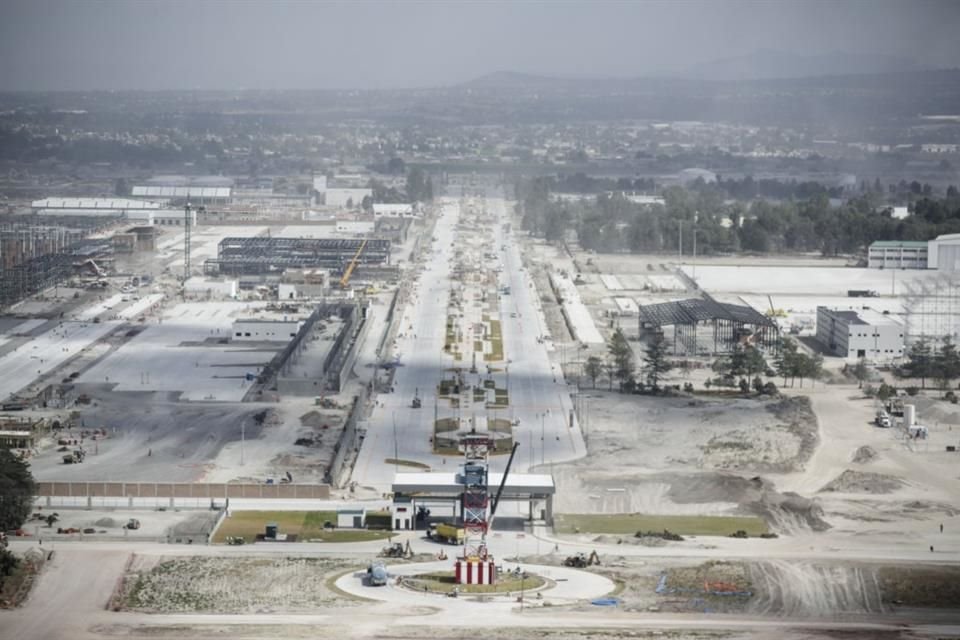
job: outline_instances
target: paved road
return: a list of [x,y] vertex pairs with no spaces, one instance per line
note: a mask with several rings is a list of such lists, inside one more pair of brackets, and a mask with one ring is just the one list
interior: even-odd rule
[[[467,361],[456,363],[450,355],[444,354],[445,327],[455,249],[457,223],[462,216],[460,201],[443,199],[433,241],[403,317],[395,352],[398,357],[393,393],[381,395],[367,427],[367,433],[351,478],[362,485],[374,487],[381,492],[388,492],[397,468],[384,462],[389,457],[421,462],[435,469],[454,468],[460,460],[433,455],[430,440],[434,416],[456,415],[445,400],[437,401],[436,386],[447,368],[470,365]],[[494,415],[520,421],[514,437],[522,445],[514,469],[523,470],[532,466],[574,459],[586,454],[578,424],[569,422],[572,406],[567,385],[551,365],[547,351],[550,341],[538,339],[546,334],[536,292],[523,265],[518,247],[502,225],[510,221],[506,200],[490,196],[479,203],[496,217],[494,246],[485,249],[496,253],[502,266],[499,283],[510,287],[512,293],[502,296],[500,312],[505,358],[503,378],[511,397],[510,409]],[[476,417],[479,423],[486,414],[484,408],[472,407],[464,412],[463,418]],[[499,456],[491,461],[491,471],[501,471],[507,460]],[[422,398],[422,409],[410,408],[415,394]]]

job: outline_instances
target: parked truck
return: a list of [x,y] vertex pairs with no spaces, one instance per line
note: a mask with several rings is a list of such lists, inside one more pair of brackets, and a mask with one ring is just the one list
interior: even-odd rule
[[463,528],[452,524],[444,523],[431,525],[427,532],[428,538],[443,543],[458,545],[463,544],[465,533]]

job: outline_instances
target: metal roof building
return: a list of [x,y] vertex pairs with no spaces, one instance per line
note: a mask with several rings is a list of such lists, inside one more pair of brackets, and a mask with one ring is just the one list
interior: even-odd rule
[[639,323],[641,333],[662,333],[668,338],[665,328],[672,327],[673,355],[711,355],[731,352],[737,345],[745,343],[773,348],[778,344],[779,328],[774,321],[749,306],[718,302],[704,292],[703,297],[639,306]]

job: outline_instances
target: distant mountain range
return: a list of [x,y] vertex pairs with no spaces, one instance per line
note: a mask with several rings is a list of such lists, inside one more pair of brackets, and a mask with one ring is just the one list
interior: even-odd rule
[[910,59],[893,56],[836,52],[832,53],[804,55],[764,49],[747,55],[721,59],[699,64],[677,73],[631,77],[577,77],[509,71],[497,71],[464,83],[465,87],[482,88],[550,89],[595,88],[621,86],[663,84],[684,84],[692,82],[727,82],[809,78],[832,76],[868,75],[925,71],[932,70]]
[[885,55],[838,52],[809,54],[799,54],[773,50],[760,50],[747,55],[720,59],[696,65],[679,75],[686,77],[710,80],[731,81],[798,78],[843,75],[877,74],[919,71],[930,69],[911,59]]

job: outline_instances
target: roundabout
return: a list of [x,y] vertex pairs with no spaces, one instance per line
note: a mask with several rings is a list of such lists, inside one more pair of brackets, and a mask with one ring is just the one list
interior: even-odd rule
[[503,562],[497,581],[508,587],[504,590],[491,590],[471,592],[466,587],[490,587],[494,585],[460,585],[458,599],[449,598],[455,584],[445,578],[450,572],[450,561],[436,561],[423,563],[397,564],[385,566],[390,578],[385,586],[370,586],[364,581],[365,572],[350,573],[342,576],[335,583],[339,590],[358,597],[406,605],[446,602],[467,605],[479,603],[493,603],[510,604],[519,602],[520,593],[526,593],[525,604],[562,605],[588,601],[610,594],[615,588],[614,582],[603,576],[582,570],[564,567]]

